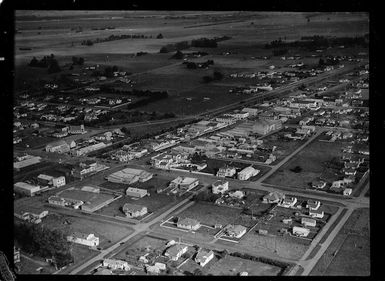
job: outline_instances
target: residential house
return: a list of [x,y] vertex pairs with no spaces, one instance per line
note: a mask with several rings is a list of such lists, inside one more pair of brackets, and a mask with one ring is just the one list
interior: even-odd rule
[[318,218],[323,218],[324,216],[324,211],[316,210],[309,209],[309,214],[311,217]]
[[125,214],[128,218],[134,218],[144,216],[148,211],[146,206],[132,204],[130,203],[125,203],[122,209]]
[[165,253],[165,256],[170,258],[171,260],[176,261],[185,253],[187,252],[188,248],[186,245],[179,244],[175,244],[168,248]]
[[235,167],[226,166],[224,167],[219,168],[219,169],[216,175],[218,177],[232,177],[236,174],[236,170]]
[[177,223],[177,227],[189,230],[196,230],[200,228],[200,222],[194,219],[189,218],[185,218],[183,219],[179,219]]
[[294,207],[297,202],[297,198],[295,197],[290,197],[286,196],[277,204],[280,206],[285,208],[289,208]]
[[226,192],[229,188],[228,183],[229,185],[228,181],[220,180],[218,180],[212,184],[212,192],[215,194],[222,194]]
[[200,249],[197,254],[195,258],[195,262],[196,262],[202,267],[204,267],[208,262],[214,258],[214,252],[211,250],[204,249]]
[[311,210],[318,210],[321,204],[320,201],[312,200],[308,199],[310,200],[307,200],[307,202],[306,207],[310,209]]
[[318,181],[313,181],[312,183],[312,187],[318,189],[322,189],[326,187],[326,183],[325,181],[317,180]]
[[309,235],[310,231],[309,229],[301,227],[294,226],[292,230],[294,236],[295,235],[301,237],[307,237]]
[[104,259],[103,262],[103,266],[108,268],[109,269],[117,270],[118,269],[128,271],[130,270],[130,268],[129,264],[125,261],[121,260],[109,259]]
[[230,191],[229,194],[230,197],[235,198],[241,199],[245,196],[245,192],[240,190],[232,190],[234,191]]
[[149,195],[148,191],[146,189],[142,189],[130,187],[129,186],[126,190],[126,195],[128,196],[141,198],[147,195]]
[[65,185],[66,183],[65,177],[63,176],[55,177],[43,174],[40,174],[37,178],[38,182],[43,185],[51,185],[54,187],[60,187]]
[[311,219],[306,217],[302,217],[301,220],[301,224],[305,226],[305,227],[312,226],[310,227],[315,227],[316,225],[316,221],[315,219]]
[[343,191],[343,195],[346,196],[350,196],[352,193],[352,188],[345,188]]
[[263,203],[279,203],[283,198],[284,200],[285,196],[283,193],[276,192],[272,192],[263,197]]
[[227,236],[234,238],[240,238],[246,233],[247,229],[247,228],[241,225],[233,225],[229,224],[225,229],[225,232]]
[[67,241],[92,247],[93,246],[98,246],[99,244],[99,237],[97,237],[93,234],[85,234],[77,232],[76,232],[71,235],[67,236]]

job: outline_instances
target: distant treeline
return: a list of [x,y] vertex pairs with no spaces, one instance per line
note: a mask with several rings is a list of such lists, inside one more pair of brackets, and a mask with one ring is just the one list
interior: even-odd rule
[[213,39],[205,38],[201,38],[192,40],[190,43],[187,41],[183,41],[172,44],[166,44],[168,45],[162,47],[159,52],[162,53],[166,53],[181,50],[187,49],[191,47],[212,48],[216,48],[217,46],[217,42],[218,42],[231,39],[231,37],[227,36],[223,36],[221,37],[214,37]]
[[49,55],[51,56],[45,56],[41,59],[39,60],[35,57],[34,56],[28,65],[28,66],[33,67],[47,68],[48,74],[60,72],[61,70],[60,66],[59,66],[58,62],[55,58],[53,54]]
[[186,61],[182,63],[187,65],[185,66],[189,69],[206,68],[210,66],[210,65],[214,65],[214,61],[212,60],[207,60],[206,62],[198,63],[194,62],[190,62]]
[[[108,37],[104,38],[97,38],[94,40],[89,40],[91,39],[85,40],[84,39],[81,43],[81,45],[85,45],[90,46],[94,44],[99,43],[111,41],[127,39],[148,39],[153,38],[152,35],[148,36],[143,34],[131,34],[113,35],[113,34]],[[155,37],[158,39],[162,39],[163,38],[163,34],[159,34]]]
[[286,42],[280,38],[269,43],[265,45],[265,49],[276,48],[299,47],[315,50],[314,49],[340,46],[359,46],[368,47],[369,43],[369,34],[365,34],[364,36],[348,37],[337,37],[327,38],[323,36],[316,35],[312,36],[302,36],[300,41]]

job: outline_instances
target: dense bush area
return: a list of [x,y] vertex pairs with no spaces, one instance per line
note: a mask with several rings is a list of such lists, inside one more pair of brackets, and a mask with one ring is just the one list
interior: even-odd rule
[[66,240],[66,233],[56,229],[52,230],[40,225],[22,222],[22,223],[14,223],[14,239],[23,251],[45,258],[54,258],[55,261],[58,267],[62,267],[74,261],[71,253],[71,243]]

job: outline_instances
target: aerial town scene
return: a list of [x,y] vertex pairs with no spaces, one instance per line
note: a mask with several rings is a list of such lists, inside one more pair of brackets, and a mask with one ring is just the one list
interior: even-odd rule
[[15,274],[103,275],[256,276],[370,276],[369,174],[369,14],[361,12],[150,11],[63,11],[17,10],[15,14],[15,70],[13,114],[14,260]]

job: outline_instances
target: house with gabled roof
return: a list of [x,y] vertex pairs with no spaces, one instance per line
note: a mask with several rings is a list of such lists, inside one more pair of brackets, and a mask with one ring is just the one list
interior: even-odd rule
[[171,260],[176,261],[185,253],[187,252],[188,248],[188,246],[180,244],[175,244],[168,248],[165,253],[165,256],[170,258]]
[[195,230],[199,229],[201,225],[200,222],[194,219],[188,218],[185,218],[178,220],[177,225],[178,228],[181,228],[189,230]]
[[204,267],[210,260],[214,258],[214,252],[211,250],[204,249],[200,249],[197,254],[195,258],[195,262],[196,262],[202,267]]

